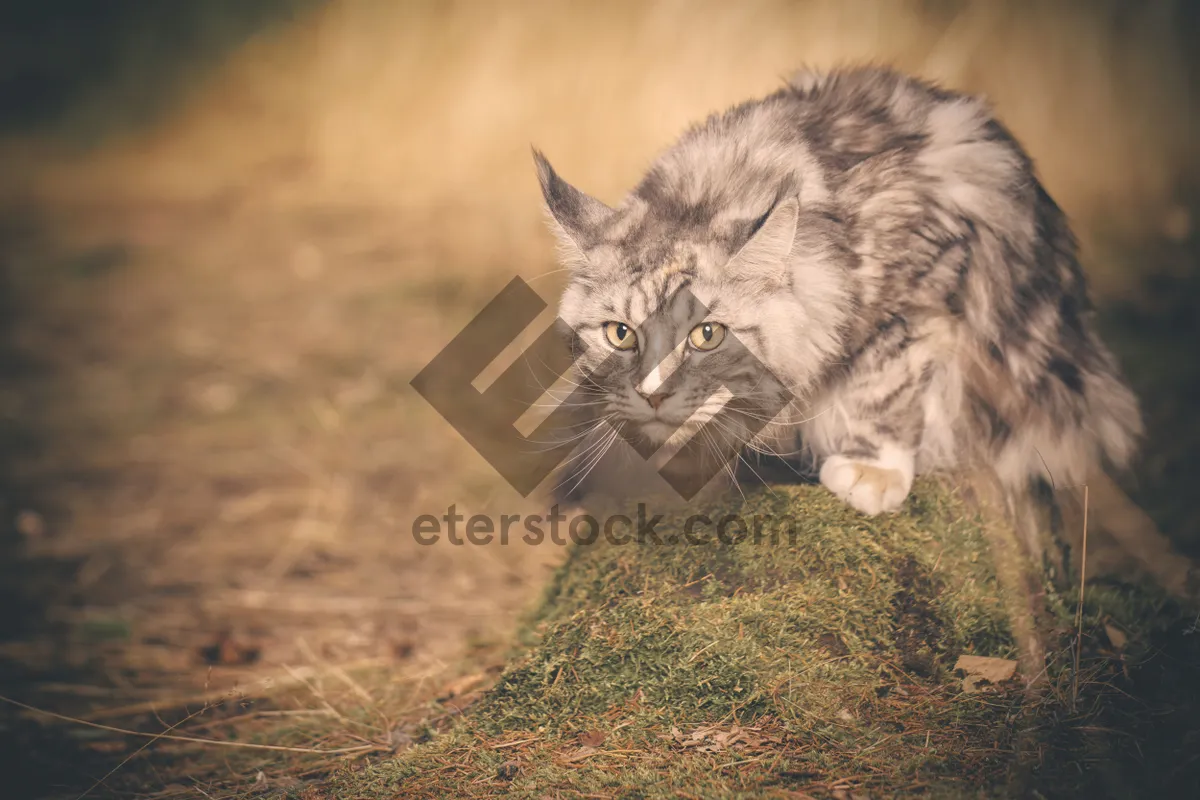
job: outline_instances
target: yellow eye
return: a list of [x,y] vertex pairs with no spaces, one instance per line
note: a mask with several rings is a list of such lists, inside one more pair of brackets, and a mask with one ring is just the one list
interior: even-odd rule
[[696,326],[689,334],[689,341],[697,350],[708,351],[713,350],[719,346],[725,337],[726,329],[721,323],[707,322]]
[[603,326],[604,333],[609,343],[615,348],[619,350],[629,350],[635,348],[637,341],[637,337],[631,328],[624,323],[616,322],[606,322]]

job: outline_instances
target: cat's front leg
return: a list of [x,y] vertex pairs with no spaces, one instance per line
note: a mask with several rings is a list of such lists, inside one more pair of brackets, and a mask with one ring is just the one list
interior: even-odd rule
[[820,482],[838,497],[858,511],[871,516],[899,509],[910,492],[914,477],[914,455],[912,451],[896,444],[885,443],[870,451],[832,454],[825,459],[820,471]]
[[823,457],[820,469],[820,482],[838,497],[864,514],[871,515],[898,510],[911,490],[915,472],[915,456],[925,430],[925,405],[936,371],[926,354],[913,346],[905,325],[901,323],[882,328],[877,337],[857,354],[847,377],[823,398],[827,410],[814,416],[804,433],[816,454]]

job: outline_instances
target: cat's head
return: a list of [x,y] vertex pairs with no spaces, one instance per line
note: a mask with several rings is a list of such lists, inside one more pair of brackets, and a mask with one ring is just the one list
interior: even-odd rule
[[816,282],[818,304],[828,304],[828,281],[821,270],[797,273],[796,250],[805,246],[799,197],[785,185],[744,192],[740,203],[730,204],[716,192],[692,204],[651,175],[616,209],[570,186],[536,150],[538,176],[569,278],[558,313],[573,331],[577,370],[593,388],[588,411],[655,445],[686,440],[729,403],[729,410],[704,431],[704,436],[741,437],[757,418],[773,417],[819,366],[832,332],[800,281]]

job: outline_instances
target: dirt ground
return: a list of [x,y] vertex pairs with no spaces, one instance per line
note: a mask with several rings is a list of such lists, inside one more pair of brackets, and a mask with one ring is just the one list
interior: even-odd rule
[[[396,682],[425,676],[439,688],[457,674],[469,652],[502,644],[516,614],[538,590],[556,549],[422,547],[409,533],[415,515],[484,506],[504,486],[406,385],[429,351],[404,337],[446,338],[488,287],[449,276],[421,282],[386,268],[405,244],[363,209],[315,209],[282,213],[230,204],[214,209],[153,209],[150,221],[134,210],[81,212],[96,220],[89,246],[67,250],[41,230],[9,230],[4,241],[13,314],[7,320],[5,419],[6,534],[2,584],[18,612],[4,619],[4,693],[30,700],[29,689],[51,707],[82,714],[129,705],[167,709],[290,676],[296,668],[318,674],[328,665],[386,667]],[[230,261],[256,267],[227,273]]]
[[[292,117],[259,111],[253,69],[217,76],[216,85],[252,88],[152,109],[133,128],[150,138],[110,131],[69,156],[45,156],[43,122],[13,125],[0,156],[0,594],[0,710],[0,774],[18,796],[226,796],[239,791],[288,789],[309,776],[384,756],[416,739],[431,700],[469,695],[502,661],[519,615],[536,599],[563,552],[555,546],[421,547],[410,534],[414,516],[446,510],[516,512],[527,506],[408,386],[409,379],[516,273],[551,300],[558,286],[550,237],[542,231],[527,144],[543,117],[562,117],[545,134],[599,190],[618,185],[683,120],[743,86],[771,85],[775,62],[765,62],[661,112],[651,83],[634,108],[647,121],[610,139],[583,105],[542,111],[533,89],[502,119],[505,166],[482,173],[480,195],[448,200],[494,152],[483,147],[454,157],[408,152],[445,134],[450,145],[481,136],[477,117],[448,110],[419,135],[397,133],[399,153],[373,166],[370,154],[388,148],[387,130],[357,139],[340,105],[298,137],[309,149],[279,147],[255,159],[233,156],[193,131],[234,129],[241,119],[265,119],[246,149],[285,130]],[[1133,490],[1181,545],[1200,553],[1200,514],[1189,493],[1199,475],[1200,429],[1192,417],[1200,396],[1196,208],[1185,180],[1192,168],[1174,134],[1162,140],[1161,161],[1098,177],[1053,149],[1047,167],[1083,222],[1090,268],[1102,284],[1106,328],[1147,406],[1151,440]],[[492,92],[521,71],[499,43],[478,59],[509,69],[493,82],[446,55],[446,80]],[[1055,116],[1033,102],[1015,108],[1036,141],[1051,141]],[[363,166],[348,185],[335,180],[321,134],[338,139],[337,164]],[[443,33],[477,37],[487,22],[457,11]],[[1096,154],[1120,153],[1137,132],[1121,131],[1088,143]],[[345,29],[360,38],[363,23],[348,12],[320,30],[324,41]],[[275,51],[252,40],[230,58],[260,65]],[[621,156],[613,171],[586,157],[586,147],[607,145]],[[1129,196],[1134,226],[1108,223],[1116,196]],[[508,18],[511,52],[536,35]],[[328,58],[350,72],[364,68],[343,50]],[[681,64],[705,57],[701,47],[677,45]],[[377,92],[356,88],[367,120]],[[562,40],[547,59],[563,64],[570,42]],[[652,50],[658,17],[637,47]],[[629,109],[602,93],[595,107]],[[449,174],[429,178],[439,159]],[[571,152],[572,130],[586,141]]]

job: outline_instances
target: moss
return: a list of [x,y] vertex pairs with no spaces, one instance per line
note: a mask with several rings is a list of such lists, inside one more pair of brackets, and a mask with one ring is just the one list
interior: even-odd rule
[[[516,796],[713,797],[818,795],[853,786],[900,794],[919,788],[937,797],[988,787],[999,795],[1023,794],[1035,786],[1082,791],[1093,778],[1056,767],[1097,745],[1077,732],[1095,720],[1068,711],[1080,707],[1079,691],[1064,676],[1066,658],[1053,658],[1050,696],[1033,701],[1017,687],[966,695],[952,665],[962,653],[1008,658],[1016,653],[979,517],[956,496],[929,483],[920,485],[903,514],[866,520],[815,487],[775,487],[729,503],[695,510],[714,520],[731,513],[746,522],[744,535],[684,537],[684,518],[668,519],[656,529],[662,543],[577,545],[523,634],[528,645],[476,708],[447,733],[397,758],[340,779],[338,797],[398,793],[406,797],[489,796],[502,790]],[[1115,614],[1146,613],[1154,601],[1130,599],[1110,588],[1086,617],[1090,630]],[[1050,618],[1067,623],[1073,610],[1049,590]],[[1084,695],[1093,699],[1105,690],[1092,667]]]

